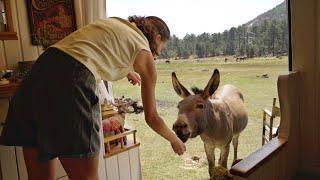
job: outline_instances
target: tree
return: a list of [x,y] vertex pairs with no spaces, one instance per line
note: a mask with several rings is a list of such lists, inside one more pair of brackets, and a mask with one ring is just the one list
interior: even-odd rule
[[183,58],[187,59],[191,56],[196,56],[200,58],[212,56],[225,55],[248,56],[248,57],[272,55],[284,54],[288,52],[288,24],[286,19],[281,21],[266,19],[255,25],[242,25],[237,27],[233,27],[229,30],[226,30],[222,33],[215,33],[210,35],[209,33],[203,33],[197,36],[193,34],[187,34],[183,39],[179,39],[177,36],[173,35],[167,44],[167,48],[162,53],[161,57],[166,58]]

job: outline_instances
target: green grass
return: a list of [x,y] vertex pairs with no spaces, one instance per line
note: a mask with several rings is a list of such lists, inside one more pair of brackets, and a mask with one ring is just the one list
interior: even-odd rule
[[[288,73],[288,61],[286,57],[281,59],[271,58],[257,58],[248,60],[240,63],[232,62],[224,63],[224,58],[206,58],[199,61],[193,60],[185,60],[171,61],[170,65],[161,61],[157,62],[158,79],[156,89],[156,96],[158,104],[158,111],[170,128],[175,120],[177,115],[177,110],[176,106],[180,99],[173,90],[171,82],[171,72],[175,71],[181,83],[187,88],[195,86],[203,89],[212,74],[214,68],[220,69],[220,85],[228,84],[232,84],[240,88],[244,95],[245,103],[249,116],[248,126],[240,136],[238,151],[238,157],[242,159],[257,149],[261,147],[262,117],[262,108],[271,106],[273,97],[277,97],[277,92],[276,83],[278,75]],[[182,156],[178,156],[174,154],[169,143],[154,132],[145,123],[143,114],[127,114],[126,124],[138,130],[137,134],[138,140],[141,144],[140,149],[140,154],[142,169],[142,177],[147,180],[174,179],[206,179],[209,177],[207,164],[204,152],[203,143],[199,137],[190,140],[186,143],[187,149],[186,153]],[[123,95],[140,101],[140,88],[131,86],[125,79],[120,81],[113,83],[113,90],[115,98]],[[193,164],[189,159],[192,156],[201,156],[201,162]],[[231,147],[229,156],[228,167],[230,167],[233,156],[233,150]],[[256,77],[266,73],[269,75],[269,78]],[[216,152],[216,160],[219,156]]]

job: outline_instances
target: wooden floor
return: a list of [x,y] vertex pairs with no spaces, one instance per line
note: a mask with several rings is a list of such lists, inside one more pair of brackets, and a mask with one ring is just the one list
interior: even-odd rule
[[291,180],[320,180],[320,174],[305,174],[302,173],[297,175]]

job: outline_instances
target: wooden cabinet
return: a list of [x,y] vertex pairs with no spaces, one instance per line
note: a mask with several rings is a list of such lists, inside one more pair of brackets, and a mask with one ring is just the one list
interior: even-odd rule
[[[127,129],[124,133],[104,138],[106,152],[104,158],[105,158],[106,176],[106,180],[141,180],[141,171],[140,156],[139,149],[140,143],[136,142],[136,130],[131,130]],[[119,142],[119,144],[110,148],[110,142],[115,140]],[[126,137],[126,143],[124,143],[123,138]]]
[[19,177],[18,174],[17,166],[16,161],[15,147],[10,147],[0,146],[0,159],[1,173],[0,177],[4,180],[18,180]]
[[141,178],[141,169],[139,152],[139,148],[135,147],[127,151],[105,158],[105,163],[107,180],[140,180]]
[[[3,146],[0,145],[0,180],[18,180],[19,178],[18,174],[17,162],[16,149],[15,147]],[[0,134],[1,136],[3,125],[7,112],[7,111],[9,104],[9,98],[0,98]]]

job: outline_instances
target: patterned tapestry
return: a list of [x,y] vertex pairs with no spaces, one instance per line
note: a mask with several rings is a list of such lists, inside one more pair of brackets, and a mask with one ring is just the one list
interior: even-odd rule
[[76,30],[76,22],[75,17],[74,4],[73,0],[26,0],[28,10],[30,29],[31,33],[32,45],[41,45],[45,48],[64,38],[66,36],[72,32]]

